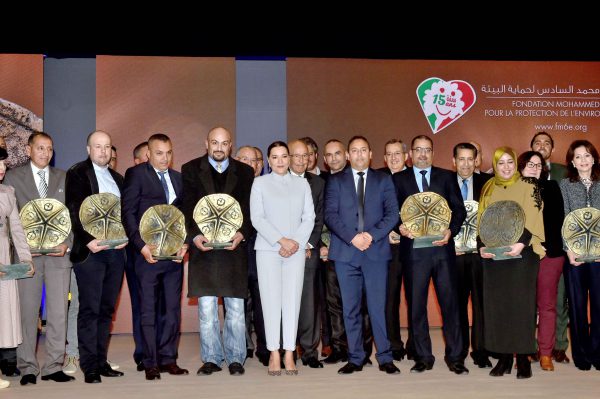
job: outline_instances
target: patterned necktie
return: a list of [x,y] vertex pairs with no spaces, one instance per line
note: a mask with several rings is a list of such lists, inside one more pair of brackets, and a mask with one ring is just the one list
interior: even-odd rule
[[424,192],[429,191],[429,185],[425,176],[426,176],[427,172],[426,170],[419,171],[422,176],[422,192]]
[[364,228],[364,172],[357,172],[359,177],[357,187],[358,209],[358,232],[363,232]]
[[169,203],[169,191],[167,183],[165,177],[166,171],[161,171],[163,172],[158,172],[158,173],[160,176],[161,183],[163,187],[165,194],[167,202],[168,205]]
[[218,162],[216,168],[216,169],[218,173],[222,173],[222,169],[221,164],[222,163]]
[[462,182],[461,190],[462,196],[464,201],[466,201],[468,197],[468,179],[463,179]]
[[48,190],[48,186],[45,177],[45,172],[42,170],[40,170],[36,173],[40,176],[40,181],[38,189],[40,196],[40,198],[46,198]]

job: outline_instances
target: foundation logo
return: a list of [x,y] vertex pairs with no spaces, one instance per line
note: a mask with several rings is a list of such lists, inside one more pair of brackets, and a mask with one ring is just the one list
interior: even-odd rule
[[460,80],[445,81],[436,77],[432,77],[421,82],[417,88],[416,93],[427,120],[434,134],[440,131],[455,122],[465,114],[474,104],[476,100],[476,95],[472,86],[467,82]]

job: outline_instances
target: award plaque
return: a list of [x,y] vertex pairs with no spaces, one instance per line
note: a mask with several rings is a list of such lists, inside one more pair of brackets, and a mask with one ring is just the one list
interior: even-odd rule
[[467,200],[464,203],[467,214],[466,218],[462,225],[459,233],[454,237],[456,252],[469,253],[477,252],[477,237],[478,203],[477,201]]
[[487,207],[483,213],[479,222],[479,235],[486,248],[485,252],[495,254],[494,260],[501,260],[517,258],[521,258],[521,255],[513,256],[503,254],[511,250],[510,246],[517,242],[523,233],[525,222],[525,213],[521,206],[515,201],[498,201]]
[[236,199],[227,194],[220,193],[208,195],[200,199],[194,208],[193,217],[201,232],[209,241],[204,243],[204,247],[211,247],[215,249],[222,249],[232,246],[232,239],[236,232],[241,228],[243,221],[243,216],[240,205]]
[[0,280],[13,280],[18,279],[31,278],[32,276],[27,274],[31,267],[30,263],[18,263],[20,264],[0,265],[0,272],[4,273],[4,275],[0,277]]
[[82,203],[79,212],[79,217],[85,231],[100,241],[98,245],[106,246],[112,248],[128,242],[121,220],[121,212],[120,199],[115,195],[111,193],[101,193],[88,196]]
[[600,259],[600,210],[591,207],[587,207],[571,211],[565,218],[562,228],[562,236],[568,249],[577,255],[576,262],[593,262]]
[[58,253],[61,251],[55,247],[63,243],[70,233],[71,229],[71,222],[68,209],[58,200],[50,198],[42,198],[32,200],[25,204],[20,211],[20,218],[25,234],[26,239],[32,254],[39,254]]
[[185,221],[184,215],[175,206],[163,204],[148,208],[144,213],[140,221],[139,229],[142,240],[147,244],[155,247],[152,253],[153,259],[160,260],[183,260],[182,256],[174,256],[182,247],[185,241],[186,236]]
[[448,229],[451,218],[451,211],[445,199],[439,195],[433,192],[423,192],[409,196],[402,205],[400,212],[402,222],[415,238],[414,239],[413,248],[419,248],[432,247],[434,241],[442,240],[444,237],[443,231]]

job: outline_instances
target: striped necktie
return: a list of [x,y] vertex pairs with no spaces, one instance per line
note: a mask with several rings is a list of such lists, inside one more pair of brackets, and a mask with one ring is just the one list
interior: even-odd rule
[[40,182],[38,187],[39,195],[40,193],[40,198],[46,198],[48,190],[48,186],[45,178],[45,174],[44,170],[40,170],[36,173],[38,174],[40,178]]

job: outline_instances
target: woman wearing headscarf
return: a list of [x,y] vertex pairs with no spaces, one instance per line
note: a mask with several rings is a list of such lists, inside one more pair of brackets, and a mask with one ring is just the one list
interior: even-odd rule
[[536,351],[535,333],[536,325],[536,284],[540,259],[546,254],[541,244],[544,240],[542,201],[537,184],[529,179],[523,179],[517,169],[517,155],[511,147],[501,147],[495,150],[492,165],[496,175],[483,186],[479,208],[480,216],[492,203],[509,200],[517,202],[525,212],[525,224],[523,233],[505,254],[515,257],[504,260],[493,260],[494,255],[488,253],[482,243],[479,243],[483,266],[484,332],[486,349],[498,355],[498,363],[490,372],[490,376],[500,376],[511,373],[513,361],[513,354],[517,354],[517,378],[530,378],[532,374],[530,362],[527,355]]
[[[576,260],[577,256],[565,247],[569,262],[564,268],[565,282],[569,304],[569,312],[572,355],[576,367],[581,370],[590,370],[592,364],[598,371],[600,368],[600,259],[590,262],[583,263]],[[565,215],[575,210],[586,207],[593,207],[600,210],[600,161],[598,152],[591,142],[585,140],[576,140],[570,146],[567,152],[567,177],[559,182],[564,202],[564,211]],[[590,320],[588,320],[588,299],[589,297]]]

